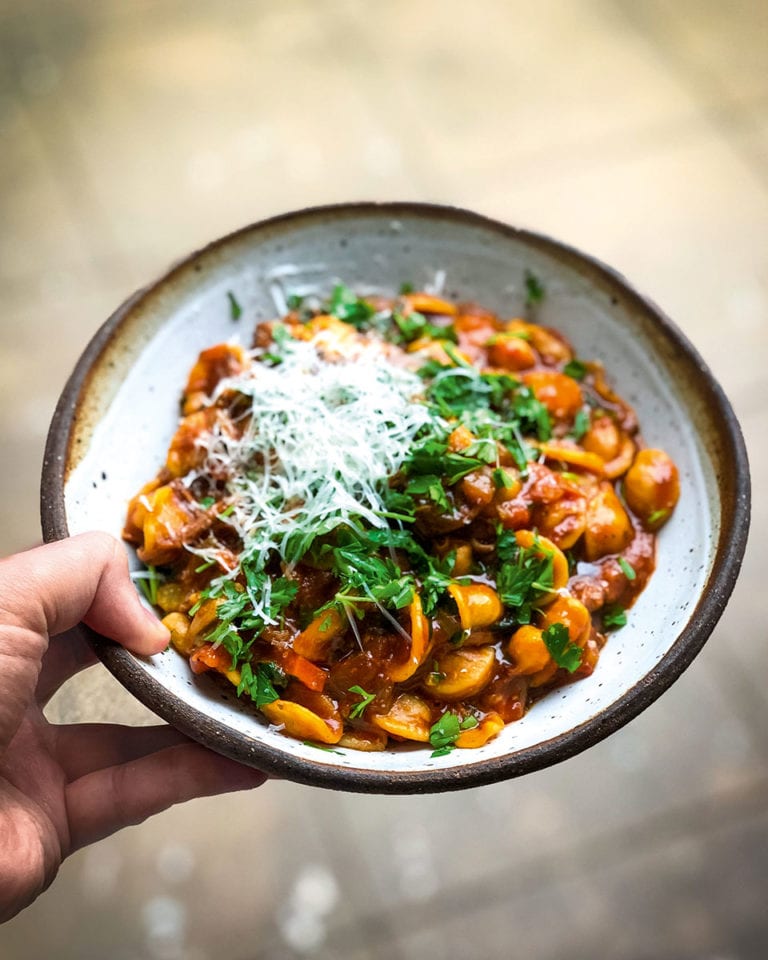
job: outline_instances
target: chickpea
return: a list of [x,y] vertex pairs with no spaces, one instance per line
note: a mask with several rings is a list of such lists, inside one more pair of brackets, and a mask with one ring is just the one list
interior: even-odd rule
[[646,449],[639,451],[624,480],[624,495],[631,510],[640,518],[647,529],[652,530],[658,529],[669,517],[679,498],[679,477],[676,465],[666,453],[659,449]]

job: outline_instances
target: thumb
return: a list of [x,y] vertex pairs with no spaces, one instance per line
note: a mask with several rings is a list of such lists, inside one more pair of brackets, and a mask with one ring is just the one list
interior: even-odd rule
[[89,533],[43,546],[0,560],[0,747],[0,752],[10,742],[34,694],[44,653],[51,635],[64,632],[83,620],[95,630],[117,641],[136,653],[146,655],[161,651],[169,640],[168,631],[141,603],[129,577],[126,553],[115,539],[102,533]]
[[47,637],[66,631],[82,620],[95,630],[138,654],[147,655],[158,652],[168,644],[168,630],[141,603],[129,576],[127,557],[122,545],[106,533],[92,532],[49,544],[0,560],[0,622],[12,623]]

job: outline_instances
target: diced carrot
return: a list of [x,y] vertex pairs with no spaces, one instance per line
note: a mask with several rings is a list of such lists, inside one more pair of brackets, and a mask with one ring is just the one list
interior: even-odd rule
[[288,674],[296,678],[311,690],[322,692],[326,682],[327,676],[326,672],[293,650],[285,648],[273,648],[274,661]]

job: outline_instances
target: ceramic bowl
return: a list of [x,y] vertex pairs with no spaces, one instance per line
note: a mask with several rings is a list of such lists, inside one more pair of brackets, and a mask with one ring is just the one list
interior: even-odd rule
[[[742,436],[729,403],[699,355],[674,324],[612,269],[562,243],[457,209],[407,203],[361,203],[305,210],[251,225],[193,254],[121,306],[89,343],[64,390],[51,427],[43,470],[42,515],[46,541],[96,528],[120,536],[127,500],[161,465],[177,421],[180,390],[200,349],[233,336],[249,342],[255,320],[277,316],[288,293],[327,292],[337,278],[361,292],[393,292],[403,282],[439,288],[447,297],[477,301],[510,317],[523,309],[525,270],[541,278],[547,293],[537,319],[566,333],[581,357],[602,359],[620,393],[636,408],[646,443],[667,449],[680,467],[682,494],[678,508],[659,536],[656,573],[632,610],[627,626],[611,635],[593,676],[549,694],[486,746],[431,759],[429,747],[405,746],[376,753],[319,750],[270,730],[255,711],[209,674],[194,679],[185,660],[173,651],[143,660],[87,630],[101,659],[126,688],[158,715],[213,750],[277,775],[305,783],[363,792],[410,793],[464,788],[521,775],[572,756],[604,738],[647,708],[689,665],[713,629],[733,588],[745,547],[749,518],[749,473]],[[243,308],[242,318],[233,321],[227,294],[231,290]]]

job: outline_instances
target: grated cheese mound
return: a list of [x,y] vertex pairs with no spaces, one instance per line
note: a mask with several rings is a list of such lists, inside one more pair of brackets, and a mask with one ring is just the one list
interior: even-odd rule
[[[327,332],[308,342],[288,341],[281,348],[282,363],[273,367],[256,361],[238,375],[220,381],[211,403],[230,390],[248,398],[247,426],[240,439],[218,426],[198,439],[207,451],[200,473],[227,474],[227,496],[232,506],[226,518],[244,543],[240,559],[253,562],[261,569],[275,553],[290,566],[298,560],[316,535],[359,519],[374,527],[387,527],[383,494],[389,477],[399,470],[419,429],[431,420],[422,396],[423,382],[414,372],[390,362],[381,344],[358,337],[352,349],[336,349],[329,360]],[[208,559],[215,559],[214,547],[197,547],[194,552]],[[236,570],[218,579],[236,576]]]

